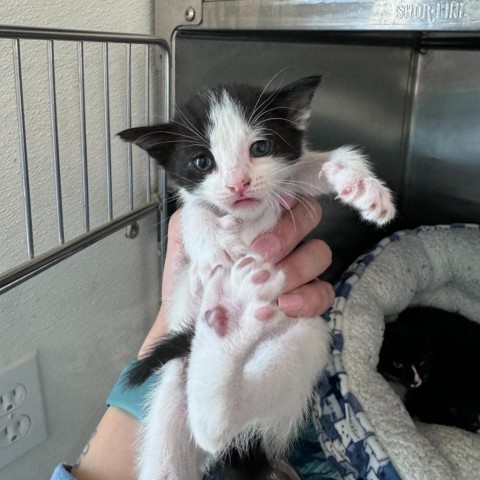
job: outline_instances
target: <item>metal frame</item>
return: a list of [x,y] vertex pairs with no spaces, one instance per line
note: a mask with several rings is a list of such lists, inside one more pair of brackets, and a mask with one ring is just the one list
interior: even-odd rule
[[[429,46],[442,45],[452,46],[452,41],[435,38],[437,32],[449,32],[464,33],[480,31],[480,0],[457,1],[439,0],[312,0],[181,0],[174,2],[167,0],[155,0],[155,34],[167,40],[172,54],[172,79],[175,79],[175,40],[177,32],[185,30],[212,32],[241,31],[270,33],[275,32],[289,32],[289,38],[294,39],[299,32],[384,32],[388,31],[407,32],[417,32],[425,38],[428,34]],[[175,105],[175,83],[173,80],[170,95],[171,110]],[[468,45],[468,37],[460,40],[464,47]],[[473,39],[473,45],[478,47],[478,39]]]
[[[177,28],[200,28],[206,30],[286,30],[296,31],[343,30],[353,31],[357,30],[440,31],[478,31],[480,18],[480,0],[458,1],[434,0],[355,0],[332,0],[203,0],[170,2],[163,0],[155,0],[155,33],[170,41]],[[193,19],[188,13],[194,11]]]
[[[168,119],[170,75],[170,55],[167,43],[161,39],[153,36],[11,27],[7,26],[0,26],[0,38],[12,38],[12,46],[17,107],[18,128],[25,222],[25,233],[27,248],[27,257],[26,261],[5,272],[0,273],[0,295],[44,270],[116,231],[157,210],[159,217],[159,244],[162,267],[165,248],[165,179],[162,171],[158,180],[158,194],[153,194],[151,187],[151,168],[149,156],[145,158],[145,174],[147,179],[146,204],[134,209],[133,191],[132,149],[130,144],[127,155],[128,198],[129,212],[120,216],[114,216],[111,173],[112,161],[110,141],[110,111],[108,59],[108,48],[110,43],[121,43],[127,45],[126,51],[127,127],[131,126],[131,104],[132,98],[131,75],[132,44],[145,44],[145,122],[149,123],[151,94],[150,75],[151,45],[159,47],[165,57],[165,98],[162,108],[164,117]],[[27,136],[25,117],[22,67],[21,56],[21,43],[23,39],[47,41],[53,165],[55,190],[58,246],[39,256],[35,255],[32,225],[32,214],[30,192],[30,179],[28,167]],[[78,80],[82,172],[84,233],[67,242],[65,240],[63,221],[62,190],[60,173],[61,163],[59,148],[57,116],[57,99],[55,73],[55,44],[57,40],[77,42]],[[103,92],[104,100],[105,158],[107,174],[106,190],[107,194],[107,222],[92,230],[90,226],[90,218],[85,97],[84,42],[100,42],[103,46],[103,67],[104,77]]]

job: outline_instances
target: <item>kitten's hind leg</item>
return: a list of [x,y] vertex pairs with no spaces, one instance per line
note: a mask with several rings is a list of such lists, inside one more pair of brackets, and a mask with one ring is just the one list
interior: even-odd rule
[[193,440],[188,423],[185,384],[186,359],[177,359],[169,362],[160,370],[156,374],[159,380],[152,391],[148,400],[149,409],[145,418],[142,423],[139,447],[139,454],[137,466],[138,474],[138,480],[200,480],[203,476],[203,467],[206,462],[206,454],[200,450]]

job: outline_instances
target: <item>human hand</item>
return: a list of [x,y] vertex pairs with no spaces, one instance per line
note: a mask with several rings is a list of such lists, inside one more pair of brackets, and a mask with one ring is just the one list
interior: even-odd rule
[[335,296],[333,288],[329,283],[318,280],[317,276],[324,272],[331,263],[332,255],[331,251],[327,244],[321,240],[312,239],[295,249],[303,239],[320,221],[322,211],[318,202],[311,198],[302,198],[302,200],[285,212],[272,232],[260,236],[251,245],[252,250],[273,263],[285,273],[285,284],[284,289],[278,300],[279,307],[290,316],[299,317],[312,317],[322,314],[333,305]]

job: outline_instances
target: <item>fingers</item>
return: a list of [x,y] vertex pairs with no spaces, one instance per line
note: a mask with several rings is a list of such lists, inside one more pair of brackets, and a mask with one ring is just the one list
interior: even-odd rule
[[321,218],[321,208],[319,203],[315,200],[311,198],[303,198],[290,210],[285,212],[282,216],[279,222],[272,232],[263,235],[257,238],[251,245],[252,250],[273,263],[277,263],[292,251],[309,232],[318,225]]
[[279,263],[278,267],[285,273],[285,284],[283,290],[283,294],[279,296],[278,303],[280,307],[287,315],[297,317],[310,317],[320,315],[333,305],[335,296],[333,288],[329,283],[317,280],[317,276],[323,273],[331,265],[332,254],[330,249],[326,243],[317,239],[312,239],[294,251]]
[[303,198],[289,211],[285,212],[274,230],[257,238],[251,246],[252,250],[278,266],[285,274],[285,285],[283,291],[278,300],[279,306],[287,315],[297,317],[313,317],[323,313],[332,306],[335,298],[333,286],[316,278],[331,265],[332,253],[327,244],[321,240],[313,239],[294,250],[302,240],[320,221],[322,212],[319,204],[316,200],[309,198]]
[[294,317],[300,317],[311,318],[322,314],[332,306],[335,298],[334,288],[328,283],[317,279],[312,282],[304,285],[287,293],[280,295],[278,299],[279,307],[288,315]]
[[294,289],[315,279],[321,274],[330,266],[332,259],[332,253],[329,247],[324,241],[317,239],[313,239],[302,245],[291,253],[276,265],[285,273],[285,284],[282,292],[287,292]]

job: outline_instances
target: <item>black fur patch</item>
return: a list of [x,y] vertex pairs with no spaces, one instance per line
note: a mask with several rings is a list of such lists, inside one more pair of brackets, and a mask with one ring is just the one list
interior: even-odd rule
[[130,370],[127,375],[125,382],[126,386],[133,387],[137,387],[144,383],[149,377],[153,373],[169,361],[178,358],[190,355],[192,341],[194,334],[193,330],[186,330],[179,333],[177,332],[171,333],[159,340],[156,344],[151,347],[146,356],[138,361]]
[[291,480],[292,477],[288,475],[269,460],[265,452],[258,439],[251,441],[250,445],[247,452],[242,453],[233,447],[225,453],[209,471],[216,480]]

